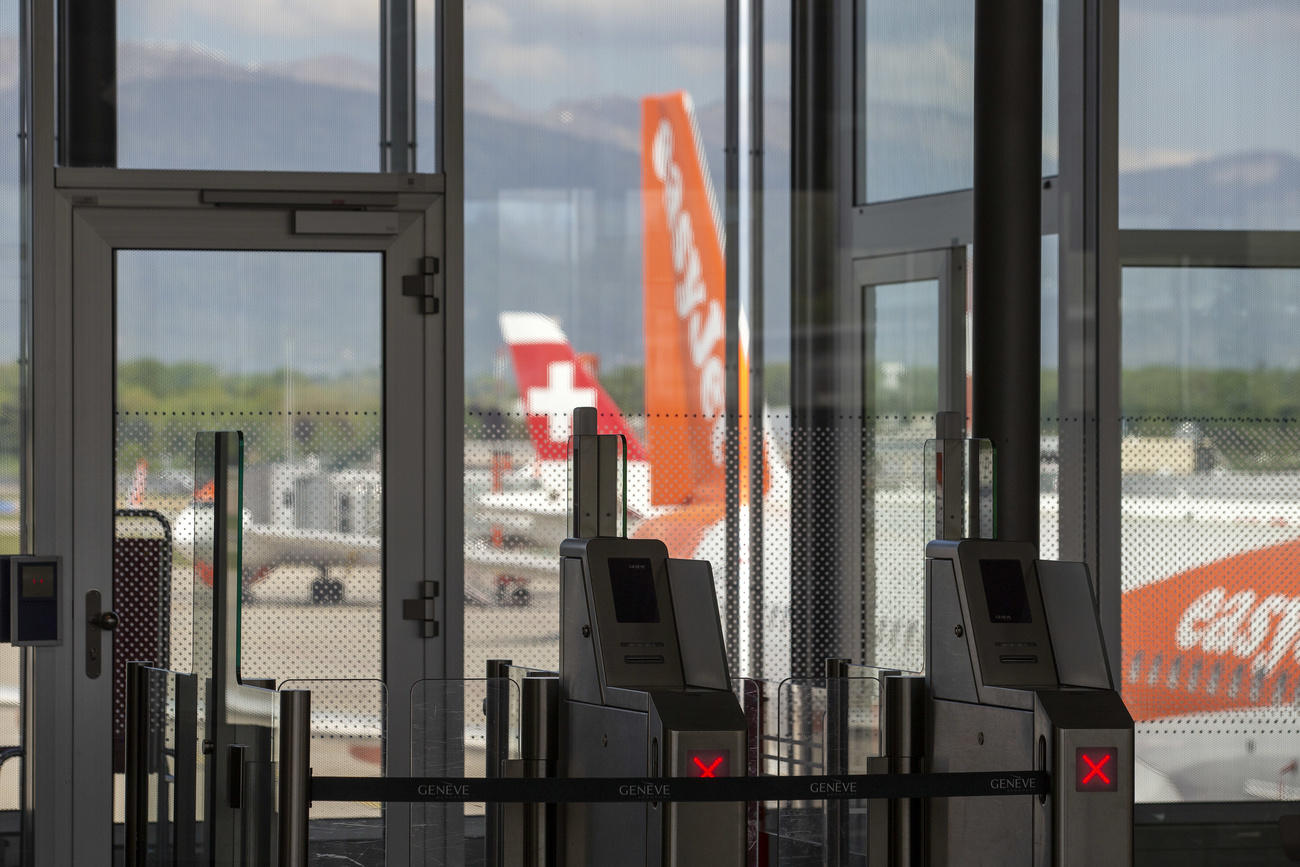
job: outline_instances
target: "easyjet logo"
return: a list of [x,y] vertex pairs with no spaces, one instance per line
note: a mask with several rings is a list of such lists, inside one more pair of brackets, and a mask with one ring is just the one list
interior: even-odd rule
[[1241,659],[1252,659],[1255,670],[1270,674],[1289,652],[1300,663],[1300,597],[1273,594],[1262,597],[1252,590],[1245,590],[1229,595],[1225,587],[1219,586],[1208,590],[1189,605],[1181,617],[1176,628],[1175,640],[1179,649],[1186,650],[1196,647],[1211,655],[1231,655]]
[[672,128],[668,120],[663,118],[657,127],[652,148],[652,164],[656,178],[663,183],[663,205],[667,222],[675,281],[675,310],[687,336],[687,350],[698,381],[700,411],[705,417],[714,419],[711,440],[712,461],[720,467],[724,461],[726,388],[723,353],[725,338],[724,310],[717,298],[708,299],[708,287],[704,278],[699,249],[690,213],[684,207],[684,186],[681,167],[675,156]]

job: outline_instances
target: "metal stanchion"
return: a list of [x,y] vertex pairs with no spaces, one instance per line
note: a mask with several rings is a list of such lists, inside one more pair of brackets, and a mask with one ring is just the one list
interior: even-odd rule
[[308,814],[311,780],[310,757],[310,719],[311,693],[304,690],[287,690],[280,693],[279,818],[279,864],[283,867],[307,867]]
[[148,807],[147,766],[146,760],[150,718],[147,673],[144,663],[132,661],[126,667],[127,705],[127,733],[125,749],[125,854],[127,866],[146,864]]
[[[521,757],[523,761],[523,777],[546,778],[554,776],[557,753],[559,692],[559,682],[556,676],[539,675],[526,677],[523,682],[522,709],[523,741],[521,747]],[[523,848],[525,864],[531,867],[552,867],[556,862],[555,806],[543,803],[524,805],[524,841]]]
[[[848,714],[849,702],[847,678],[850,663],[848,659],[829,658],[825,661],[826,689],[826,712],[824,756],[824,772],[829,775],[847,774],[849,760]],[[826,864],[830,867],[849,864],[849,810],[847,801],[829,800],[825,802],[826,828],[825,834]]]
[[[888,762],[888,773],[921,773],[924,751],[925,729],[924,709],[925,681],[923,677],[894,675],[883,678],[883,750]],[[922,862],[922,805],[914,799],[898,799],[888,803],[889,867],[918,867]]]

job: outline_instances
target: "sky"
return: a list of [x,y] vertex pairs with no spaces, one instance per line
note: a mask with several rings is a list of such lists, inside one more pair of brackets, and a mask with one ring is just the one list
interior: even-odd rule
[[[1120,158],[1124,171],[1186,166],[1199,160],[1257,151],[1300,153],[1300,67],[1293,47],[1300,43],[1300,3],[1288,0],[1122,0]],[[627,0],[467,0],[465,57],[476,110],[500,112],[540,124],[563,124],[571,107],[674,89],[688,90],[702,110],[723,100],[723,0],[644,3]],[[254,84],[262,74],[286,75],[305,86],[302,100],[352,98],[361,117],[375,117],[378,64],[378,2],[365,0],[118,0],[124,95],[140,75],[171,82],[174,71],[156,63],[169,52],[193,68],[197,58],[220,70],[238,69]],[[970,0],[874,0],[866,28],[876,124],[868,123],[879,199],[953,188],[969,175],[970,46],[958,13]],[[377,158],[377,119],[339,133],[304,124],[268,134],[270,157],[293,163],[295,149],[316,155],[324,142],[347,148],[362,171]],[[0,351],[16,345],[17,291],[16,221],[0,221],[0,307],[11,326],[0,326]],[[767,2],[766,52],[777,73],[766,86],[773,105],[788,100],[789,29],[779,2]],[[234,127],[249,116],[241,97],[225,100],[200,90],[184,104]],[[13,46],[18,0],[0,0],[0,46]],[[17,52],[0,50],[0,89],[16,81]],[[416,0],[421,34],[428,36],[434,5]],[[0,178],[0,205],[14,213],[13,183]],[[238,135],[230,141],[200,143],[218,151],[238,145]],[[425,38],[419,62],[426,68],[434,62]],[[526,185],[516,184],[509,201],[528,199]],[[588,210],[599,221],[610,217],[600,202]],[[1054,143],[1055,127],[1045,124],[1045,149]],[[532,186],[545,191],[555,182],[539,176]],[[157,155],[147,150],[138,158],[146,164]],[[595,124],[610,119],[595,107]],[[489,292],[480,303],[497,303]],[[558,309],[574,309],[573,298]]]
[[[1294,62],[1294,46],[1300,42],[1300,12],[1292,0],[1126,0],[1121,4],[1122,158],[1126,169],[1175,164],[1239,148],[1243,144],[1294,151],[1300,148],[1300,64]],[[599,0],[468,0],[466,7],[467,76],[488,81],[517,104],[536,107],[607,94],[638,95],[663,88],[665,79],[690,90],[702,105],[723,96],[723,2]],[[365,0],[119,0],[119,31],[124,41],[160,44],[200,44],[216,55],[247,66],[286,63],[324,55],[343,55],[378,65],[378,2]],[[898,86],[936,107],[966,112],[970,94],[968,49],[950,22],[964,20],[968,0],[879,0],[873,3],[867,36],[881,58],[898,57],[903,63],[882,63],[881,68],[907,69],[907,56],[931,58]],[[788,26],[774,18],[767,26],[771,51],[787,52]],[[426,21],[433,13],[434,3],[417,1],[417,16]],[[14,0],[6,0],[0,11],[18,8]],[[770,17],[782,6],[769,2]],[[13,24],[0,20],[0,33]],[[1048,0],[1049,19],[1056,4]]]

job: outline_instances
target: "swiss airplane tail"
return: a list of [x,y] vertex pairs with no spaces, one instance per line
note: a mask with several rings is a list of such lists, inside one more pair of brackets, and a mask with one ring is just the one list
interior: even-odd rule
[[[726,282],[724,227],[707,164],[691,98],[681,91],[642,98],[642,175],[644,238],[645,407],[649,460],[653,470],[652,501],[656,506],[719,501],[725,498],[726,422]],[[739,313],[739,419],[742,429],[749,424],[748,330],[743,309]],[[740,437],[739,451],[741,500],[748,501],[749,437]]]
[[572,410],[579,406],[593,406],[597,409],[599,434],[622,434],[626,439],[628,460],[645,460],[644,447],[629,427],[619,407],[600,384],[590,366],[577,355],[556,320],[541,314],[525,312],[504,312],[499,315],[499,324],[513,361],[519,392],[524,404],[529,432],[539,461],[567,461]]

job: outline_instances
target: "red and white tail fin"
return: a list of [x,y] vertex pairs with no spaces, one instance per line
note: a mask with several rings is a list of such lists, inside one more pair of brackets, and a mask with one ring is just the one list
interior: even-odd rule
[[645,460],[644,447],[630,429],[619,407],[599,383],[588,360],[578,356],[556,320],[542,314],[523,312],[503,312],[498,316],[502,334],[511,354],[520,395],[524,405],[530,436],[540,461],[567,461],[572,410],[579,406],[594,406],[598,410],[598,433],[623,435],[627,440],[628,460]]
[[[642,98],[642,172],[644,236],[644,306],[647,438],[653,480],[652,503],[666,505],[720,501],[725,497],[726,405],[726,280],[724,227],[704,153],[692,100],[684,91]],[[748,331],[743,308],[740,312],[739,420],[743,428],[750,424],[747,351]],[[749,437],[740,437],[741,502],[748,500]]]
[[130,497],[131,506],[137,508],[143,505],[146,496],[148,467],[147,461],[143,457],[137,461]]

